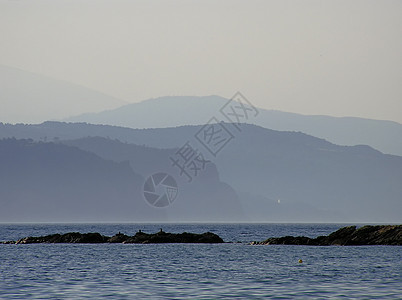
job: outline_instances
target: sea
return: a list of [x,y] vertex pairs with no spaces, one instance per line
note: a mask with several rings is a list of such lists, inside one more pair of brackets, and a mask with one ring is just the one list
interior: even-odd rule
[[218,234],[228,243],[220,244],[30,244],[24,245],[0,244],[0,299],[402,299],[402,246],[322,246],[250,245],[251,241],[260,241],[268,238],[289,235],[314,237],[328,234],[348,224],[0,224],[0,241],[15,240],[25,237],[77,231],[82,233],[95,232],[111,236],[119,232],[133,236],[139,229],[150,234],[161,230],[177,233],[186,232],[202,233],[208,231]]

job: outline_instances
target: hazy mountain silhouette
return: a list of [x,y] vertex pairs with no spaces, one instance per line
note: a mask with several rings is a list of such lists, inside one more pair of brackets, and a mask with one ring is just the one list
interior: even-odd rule
[[[240,131],[236,131],[232,124],[223,124],[235,136],[215,158],[193,137],[202,126],[183,126],[175,128],[151,129],[132,129],[84,124],[72,124],[48,122],[40,125],[0,125],[0,135],[13,135],[19,138],[29,136],[39,139],[45,137],[52,139],[57,136],[63,140],[70,139],[85,138],[79,141],[66,141],[70,144],[95,153],[101,157],[118,161],[129,160],[134,169],[144,172],[148,164],[154,166],[152,171],[167,167],[169,161],[162,150],[142,148],[144,152],[155,152],[150,156],[155,157],[153,163],[147,162],[136,146],[123,144],[130,143],[159,148],[178,148],[188,141],[217,166],[220,180],[232,186],[240,197],[241,203],[246,213],[254,221],[324,221],[401,222],[402,202],[402,157],[384,154],[367,146],[340,146],[302,133],[274,131],[257,126],[243,124]],[[102,135],[110,139],[93,140],[85,137]],[[177,174],[178,170],[168,169]],[[117,137],[121,142],[113,141]]]
[[[266,197],[276,204],[275,210],[269,213],[273,218],[284,205],[290,205],[293,209],[288,219],[302,221],[301,215],[307,215],[314,209],[320,210],[313,214],[316,221],[319,216],[323,217],[321,221],[329,220],[393,222],[401,222],[402,202],[402,157],[383,154],[367,146],[338,146],[317,138],[300,133],[271,131],[257,126],[250,125],[242,127],[242,131],[215,161],[219,169],[222,180],[229,183],[240,192],[245,192]],[[259,207],[253,204],[250,197],[250,203],[247,207],[251,209]]]
[[[68,144],[79,144],[84,149],[84,141],[89,148],[94,147],[104,158],[78,148],[62,144],[46,143],[12,139],[0,140],[0,162],[2,166],[0,170],[0,203],[1,207],[0,222],[34,221],[49,222],[86,222],[157,221],[161,222],[172,221],[224,221],[245,220],[237,195],[229,185],[220,182],[215,166],[211,163],[205,171],[190,185],[184,184],[178,176],[179,188],[179,197],[172,206],[165,209],[154,208],[147,204],[143,198],[143,186],[146,178],[137,173],[149,176],[156,172],[169,172],[169,155],[174,154],[175,150],[161,150],[132,145],[128,145],[106,139],[94,138],[80,141],[69,142]],[[165,166],[161,165],[166,160]]]
[[246,220],[240,204],[238,196],[230,186],[220,181],[219,175],[215,165],[211,162],[205,163],[205,169],[202,164],[198,164],[197,174],[189,168],[188,172],[191,178],[184,175],[180,175],[180,169],[172,165],[172,159],[177,159],[176,153],[179,149],[159,149],[131,144],[127,144],[114,140],[97,137],[91,137],[61,142],[96,154],[103,158],[113,160],[117,162],[129,161],[133,169],[146,177],[159,172],[164,172],[172,175],[176,180],[179,186],[179,196],[172,206],[167,208],[167,213],[169,220],[182,221],[226,221]]
[[144,179],[139,175],[133,172],[128,163],[117,163],[105,160],[91,153],[72,147],[50,143],[38,143],[27,140],[6,139],[0,141],[0,207],[0,222],[70,222],[113,221],[117,220],[130,221],[147,213],[151,219],[163,218],[162,212],[155,212],[147,207],[139,197],[142,183]]
[[[402,125],[396,122],[350,117],[313,116],[270,110],[259,109],[258,117],[248,119],[247,122],[271,129],[283,131],[300,131],[310,135],[326,139],[336,144],[347,145],[366,144],[385,153],[398,155],[402,155]],[[124,106],[116,109],[97,113],[84,114],[66,119],[66,121],[113,125],[134,128],[158,128],[188,125],[198,125],[206,123],[211,117],[215,116],[221,120],[226,120],[218,110],[229,100],[219,96],[193,97],[162,97]]]
[[[217,165],[222,180],[230,184],[241,196],[242,205],[251,219],[262,221],[307,221],[311,220],[320,221],[401,221],[402,200],[402,157],[385,155],[367,146],[338,146],[302,133],[274,131],[252,125],[243,125],[242,129],[215,159],[191,137],[199,130],[199,126],[188,126],[169,129],[149,130],[149,140],[137,138],[139,142],[163,148],[165,140],[174,141],[180,146],[188,140]],[[87,138],[73,144],[109,159],[124,150],[116,141],[111,147],[105,139],[103,143],[91,143]],[[126,149],[123,153],[130,153],[133,163],[140,167],[143,159],[134,149]],[[161,161],[155,161],[156,170],[170,161],[166,158]],[[126,155],[120,159],[129,159]]]
[[0,65],[0,103],[2,103],[0,114],[0,120],[4,122],[17,123],[36,123],[54,119],[60,119],[88,112],[97,112],[118,107],[125,104],[126,102],[79,85],[74,84],[18,69],[2,65]]

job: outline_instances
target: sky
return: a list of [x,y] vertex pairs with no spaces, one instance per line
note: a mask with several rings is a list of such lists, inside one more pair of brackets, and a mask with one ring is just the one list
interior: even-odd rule
[[[0,0],[0,64],[80,85],[128,102],[138,102],[153,97],[183,95],[219,95],[229,98],[239,90],[255,105],[262,108],[309,114],[321,114],[337,116],[353,116],[402,122],[402,1],[349,1],[225,0],[165,0]],[[2,109],[7,109],[8,102],[2,101]]]

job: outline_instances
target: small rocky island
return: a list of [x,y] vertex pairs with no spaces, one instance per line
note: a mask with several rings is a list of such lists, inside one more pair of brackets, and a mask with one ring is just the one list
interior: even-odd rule
[[168,233],[161,230],[157,233],[149,234],[139,231],[133,236],[126,235],[119,232],[119,233],[111,237],[105,236],[98,233],[87,233],[71,232],[63,234],[54,234],[37,237],[27,237],[14,241],[3,242],[3,244],[24,244],[47,243],[87,243],[85,244],[94,243],[123,243],[142,244],[165,243],[223,243],[223,240],[216,234],[209,232],[200,234],[183,232],[182,234]]
[[356,226],[343,227],[327,236],[320,236],[316,238],[312,238],[301,236],[296,237],[290,236],[270,238],[264,241],[250,243],[253,245],[301,245],[324,246],[336,245],[345,246],[370,245],[402,245],[402,225],[368,225],[357,229]]

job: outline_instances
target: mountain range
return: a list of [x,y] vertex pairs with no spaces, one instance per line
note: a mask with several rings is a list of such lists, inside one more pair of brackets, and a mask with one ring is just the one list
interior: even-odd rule
[[[396,122],[350,117],[337,117],[313,115],[306,115],[256,108],[258,113],[255,117],[253,113],[247,118],[242,118],[243,122],[257,125],[270,129],[282,131],[298,131],[327,140],[338,145],[368,145],[386,154],[402,155],[402,124]],[[93,124],[99,124],[120,126],[132,128],[159,128],[189,125],[198,125],[207,123],[212,117],[224,121],[230,121],[222,114],[221,109],[230,100],[219,96],[193,97],[185,96],[172,96],[146,100],[139,103],[128,104],[118,108],[96,113],[89,113],[63,119],[68,122],[85,122]]]
[[[124,101],[89,88],[54,78],[8,66],[0,65],[0,122],[33,124],[51,120],[55,120],[71,122],[85,122],[95,124],[113,125],[132,128],[157,128],[204,124],[214,117],[220,120],[229,121],[222,113],[221,109],[228,103],[229,99],[218,96],[197,97],[193,96],[173,96],[156,98],[130,104]],[[242,122],[258,125],[270,129],[284,131],[298,131],[327,140],[333,143],[341,145],[368,145],[386,154],[402,155],[402,125],[396,122],[381,120],[375,120],[351,117],[337,117],[313,115],[304,115],[259,108],[255,108],[258,114],[242,119]],[[270,103],[268,98],[265,103]],[[251,104],[253,99],[249,99]]]
[[[0,140],[0,222],[163,222],[226,221],[245,220],[245,216],[236,194],[232,188],[220,180],[215,166],[211,163],[191,185],[187,184],[178,176],[176,180],[179,185],[179,196],[170,207],[160,208],[150,205],[144,197],[144,185],[146,176],[162,172],[171,172],[168,157],[174,154],[174,150],[162,150],[141,146],[124,144],[106,139],[90,138],[62,143],[38,142],[31,140],[11,138]],[[91,146],[102,151],[95,151],[102,156],[83,149]]]
[[[220,120],[228,121],[222,114],[221,109],[230,99],[218,96],[197,97],[193,96],[173,96],[151,99],[136,103],[128,104],[124,101],[86,87],[12,67],[0,65],[0,101],[1,105],[0,116],[0,122],[33,124],[51,120],[55,120],[71,122],[85,122],[95,124],[113,125],[132,128],[157,128],[204,124],[214,117]],[[285,131],[300,131],[329,141],[341,145],[356,145],[361,144],[368,145],[384,153],[398,155],[402,155],[402,125],[396,122],[349,117],[312,116],[257,108],[258,114],[252,117],[243,119],[243,122],[257,125],[270,129]]]
[[[204,220],[209,216],[208,221],[234,220],[239,221],[280,222],[319,222],[401,222],[402,202],[402,157],[384,154],[368,146],[340,146],[300,132],[286,132],[267,129],[256,125],[244,124],[219,123],[232,137],[218,153],[211,153],[203,143],[202,138],[206,128],[201,125],[154,129],[135,129],[113,126],[71,123],[47,122],[39,125],[16,125],[4,124],[0,125],[0,137],[21,139],[32,138],[35,143],[62,145],[77,148],[104,160],[120,164],[128,162],[133,172],[145,178],[156,172],[165,172],[171,174],[177,181],[180,189],[183,193],[169,209],[172,221]],[[190,182],[172,162],[171,158],[175,156],[186,144],[191,146],[209,162],[204,170],[200,170],[194,181]],[[203,209],[197,206],[200,202],[206,204]],[[18,160],[18,155],[12,159]]]

